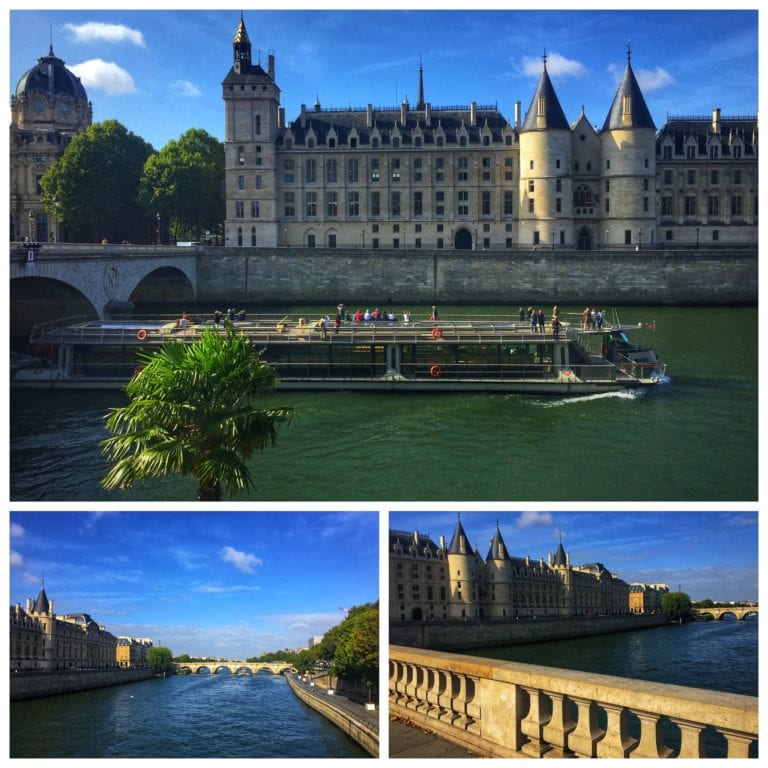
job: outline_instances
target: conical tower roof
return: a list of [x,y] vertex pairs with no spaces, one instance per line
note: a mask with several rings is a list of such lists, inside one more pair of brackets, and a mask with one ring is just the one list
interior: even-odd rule
[[44,587],[41,587],[40,591],[33,605],[33,612],[37,614],[48,614],[50,609],[50,604],[45,591]]
[[497,523],[496,530],[492,539],[491,540],[489,550],[485,561],[491,560],[504,561],[510,560],[510,558]]
[[630,128],[647,128],[655,130],[656,128],[631,66],[630,57],[630,50],[628,46],[626,68],[602,129],[606,131]]
[[519,132],[547,129],[560,129],[569,130],[570,127],[558,99],[546,68],[546,55],[543,70],[537,87]]
[[553,566],[558,567],[565,567],[567,564],[567,560],[565,552],[563,547],[562,542],[560,542],[556,551],[553,561]]
[[449,546],[448,553],[451,554],[472,554],[472,549],[459,517]]

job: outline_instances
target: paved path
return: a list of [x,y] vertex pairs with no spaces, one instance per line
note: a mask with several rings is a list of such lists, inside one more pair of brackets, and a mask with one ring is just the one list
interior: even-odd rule
[[470,758],[478,756],[463,748],[443,740],[431,732],[427,732],[416,726],[399,719],[391,719],[389,723],[389,757],[394,758]]
[[335,708],[343,711],[352,716],[356,719],[365,723],[378,733],[379,729],[379,709],[373,710],[367,710],[364,704],[349,699],[335,692],[332,696],[327,693],[326,689],[318,686],[312,686],[308,683],[304,682],[300,677],[293,675],[292,679],[296,683],[304,690],[314,697]]

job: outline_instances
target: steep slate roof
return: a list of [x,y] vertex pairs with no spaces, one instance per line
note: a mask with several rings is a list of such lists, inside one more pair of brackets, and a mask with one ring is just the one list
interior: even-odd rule
[[558,567],[565,567],[567,563],[566,555],[563,547],[560,541],[553,560],[553,566]]
[[570,130],[569,124],[562,109],[547,71],[545,59],[543,71],[520,130],[520,132],[537,130],[538,105],[540,97],[544,99],[545,107],[545,129],[561,129]]
[[32,609],[34,613],[47,614],[50,609],[50,604],[43,586],[41,589],[33,605]]
[[[664,141],[671,137],[674,144],[673,156],[685,157],[686,152],[685,145],[692,136],[696,141],[698,155],[708,156],[708,140],[713,135],[712,116],[695,117],[691,116],[680,117],[670,116],[657,135],[657,148],[660,148]],[[754,157],[758,136],[758,121],[756,116],[722,116],[720,120],[721,156],[731,157],[731,142],[737,138],[742,141],[744,157]]]
[[434,145],[440,127],[445,132],[444,141],[446,145],[458,145],[457,133],[463,124],[467,132],[468,144],[481,144],[483,128],[487,127],[491,131],[491,142],[502,142],[502,132],[510,123],[496,108],[477,107],[476,112],[476,125],[470,125],[470,108],[455,107],[441,108],[430,108],[431,116],[430,124],[426,125],[423,109],[416,112],[408,109],[406,124],[400,124],[400,108],[373,109],[373,127],[368,129],[366,108],[352,108],[348,109],[321,109],[309,110],[295,119],[289,126],[297,145],[305,145],[310,128],[314,131],[318,144],[324,145],[332,128],[335,132],[339,144],[347,144],[349,135],[353,128],[357,131],[360,146],[370,146],[372,133],[376,127],[381,135],[381,147],[391,146],[391,136],[399,131],[401,145],[412,146],[415,133],[420,126],[423,145]]
[[[655,125],[638,84],[631,66],[628,53],[627,65],[602,129],[604,131],[622,129],[627,127],[656,129]],[[631,126],[625,126],[623,119],[624,102],[625,96],[629,96],[631,101]]]
[[449,546],[448,553],[451,554],[472,554],[472,549],[459,517]]
[[510,557],[497,523],[497,527],[493,537],[491,540],[489,550],[485,560],[494,560],[509,561]]

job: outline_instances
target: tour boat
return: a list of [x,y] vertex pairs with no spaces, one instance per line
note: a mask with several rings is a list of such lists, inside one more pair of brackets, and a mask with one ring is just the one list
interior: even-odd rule
[[[347,319],[336,327],[334,322],[293,317],[260,315],[233,321],[235,331],[246,335],[280,376],[279,389],[402,391],[422,392],[487,391],[528,393],[585,394],[653,386],[666,381],[665,368],[651,347],[634,344],[627,333],[645,326],[604,322],[601,327],[583,327],[579,316],[572,322],[562,319],[556,334],[549,322],[541,329],[527,322],[483,317],[448,317],[433,321],[408,322],[384,320],[357,323]],[[71,318],[35,326],[30,339],[34,348],[47,352],[36,366],[14,371],[12,385],[30,387],[105,388],[123,386],[138,369],[137,351],[154,349],[171,340],[192,343],[207,329],[223,332],[224,324],[198,318],[106,321]]]

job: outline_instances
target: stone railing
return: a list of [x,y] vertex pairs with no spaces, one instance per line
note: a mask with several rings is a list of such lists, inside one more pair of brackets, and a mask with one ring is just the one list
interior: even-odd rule
[[705,757],[705,742],[714,740],[729,757],[750,757],[750,745],[758,739],[758,699],[747,696],[603,675],[390,645],[389,664],[389,691],[390,715],[402,717],[476,753],[488,757],[555,757],[616,758]]

